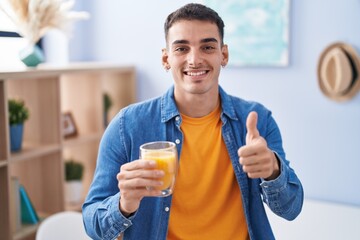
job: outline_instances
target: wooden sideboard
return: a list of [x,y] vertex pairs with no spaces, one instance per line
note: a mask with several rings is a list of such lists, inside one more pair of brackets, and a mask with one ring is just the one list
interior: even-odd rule
[[[103,94],[108,92],[113,102],[109,115],[109,120],[122,108],[136,101],[136,72],[134,66],[122,66],[94,63],[73,63],[63,67],[40,66],[35,69],[25,69],[0,71],[0,211],[0,239],[34,239],[38,225],[23,225],[20,230],[14,231],[14,220],[10,210],[14,204],[11,200],[11,177],[16,176],[25,188],[35,208],[41,217],[64,210],[80,210],[81,205],[75,206],[66,204],[64,196],[64,161],[71,158],[81,161],[85,167],[83,183],[85,197],[93,176],[96,163],[98,144],[105,128],[103,118]],[[30,112],[30,118],[25,122],[23,147],[20,152],[14,153],[10,152],[10,146],[7,99],[18,98],[23,99]],[[68,139],[63,136],[62,115],[66,112],[71,112],[77,129],[77,135]]]

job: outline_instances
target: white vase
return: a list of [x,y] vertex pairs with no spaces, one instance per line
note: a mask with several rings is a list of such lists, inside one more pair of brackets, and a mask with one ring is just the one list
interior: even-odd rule
[[80,203],[83,199],[82,200],[83,192],[83,188],[82,183],[81,181],[73,180],[71,181],[66,181],[65,186],[65,201],[68,203],[74,203],[72,204]]
[[60,66],[67,65],[69,62],[69,40],[67,35],[62,31],[58,29],[52,29],[47,32],[43,39],[42,45],[43,45],[44,52],[45,56],[45,61],[46,63],[51,65]]

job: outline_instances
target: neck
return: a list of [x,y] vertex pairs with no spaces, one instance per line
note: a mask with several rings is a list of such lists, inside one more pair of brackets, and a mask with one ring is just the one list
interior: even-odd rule
[[220,97],[219,96],[218,90],[215,91],[217,92],[210,94],[189,94],[185,95],[177,94],[176,90],[175,92],[175,100],[180,113],[190,117],[197,118],[205,116],[212,112],[218,105]]

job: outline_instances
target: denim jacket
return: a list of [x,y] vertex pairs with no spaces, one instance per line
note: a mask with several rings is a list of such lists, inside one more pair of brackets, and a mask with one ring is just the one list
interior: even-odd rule
[[[162,140],[171,141],[176,143],[181,162],[181,151],[183,139],[183,135],[180,128],[182,120],[174,99],[174,90],[172,86],[163,96],[144,102],[131,105],[121,110],[111,122],[107,128],[101,140],[94,178],[83,207],[83,218],[85,227],[89,236],[94,239],[115,239],[123,232],[123,240],[165,240],[167,235],[168,223],[171,207],[172,196],[164,197],[144,197],[137,212],[129,218],[124,217],[119,210],[119,201],[120,195],[116,177],[121,165],[139,158],[139,146],[143,143]],[[250,239],[257,240],[275,239],[265,212],[263,201],[276,214],[291,221],[300,213],[303,202],[303,191],[301,183],[285,158],[281,136],[277,125],[272,116],[270,111],[260,104],[246,101],[226,94],[223,89],[219,87],[222,109],[221,117],[222,123],[222,135],[229,153],[238,184],[242,194],[242,198]],[[250,111],[256,111],[258,115],[258,128],[260,135],[266,139],[269,148],[275,152],[280,164],[280,175],[275,180],[269,181],[262,179],[249,179],[242,169],[237,152],[238,148],[245,144],[246,130],[246,119]]]

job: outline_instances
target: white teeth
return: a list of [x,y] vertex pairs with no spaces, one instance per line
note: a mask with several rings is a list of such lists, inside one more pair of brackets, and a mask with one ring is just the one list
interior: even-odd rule
[[201,71],[199,72],[187,72],[187,75],[192,76],[198,76],[206,73],[206,71]]

